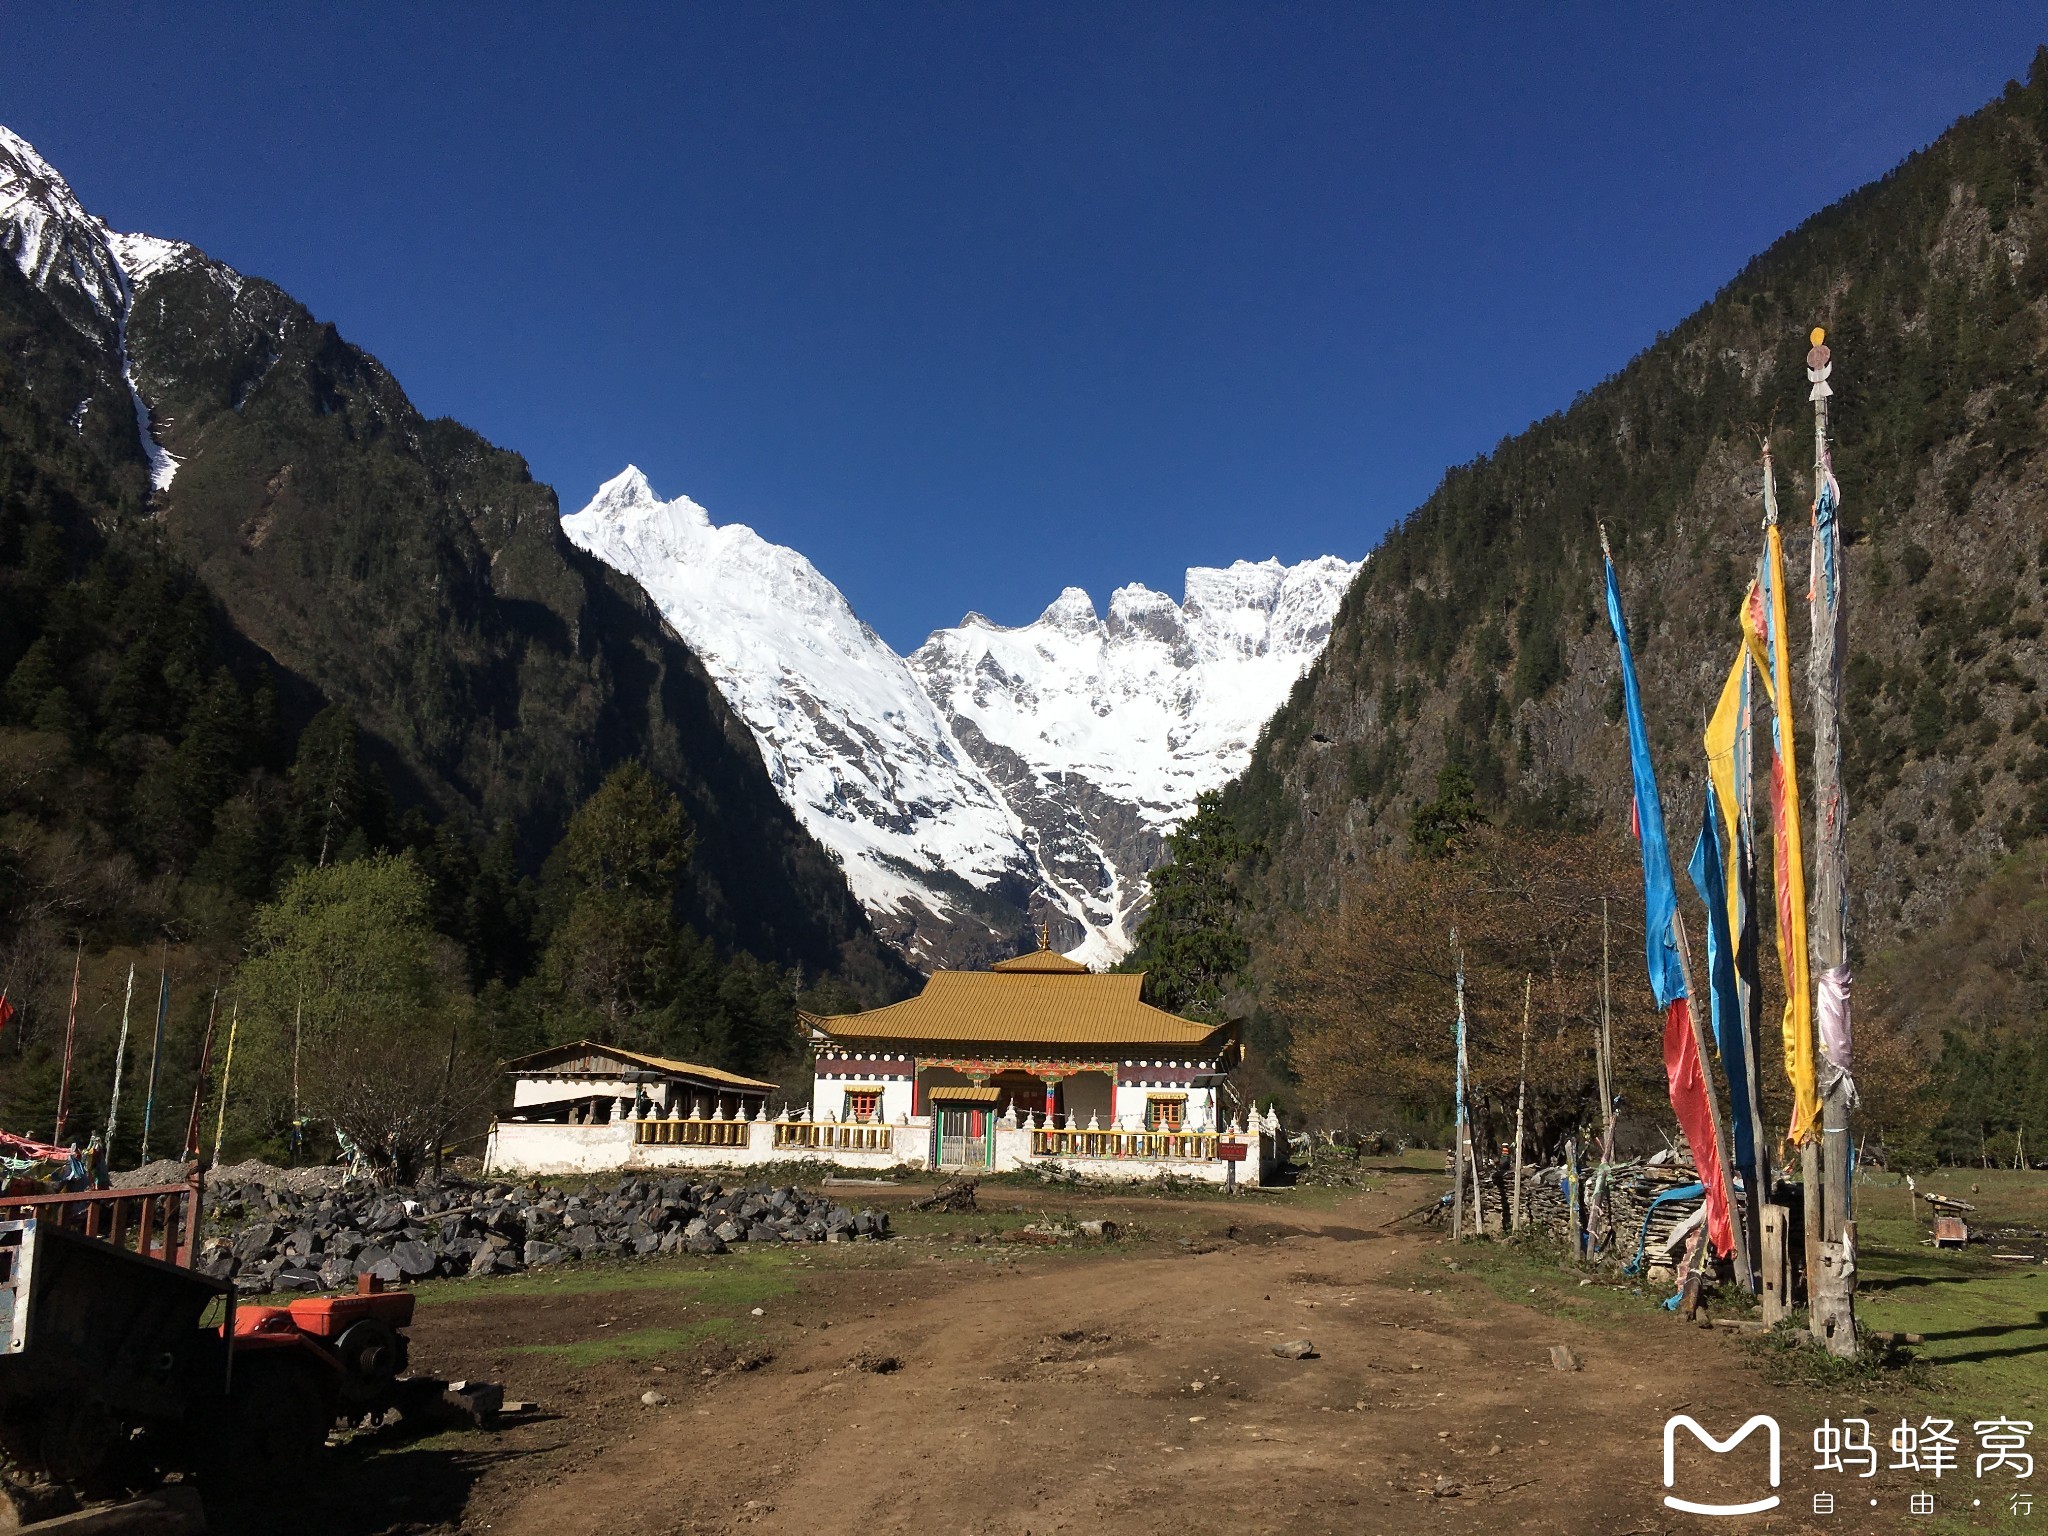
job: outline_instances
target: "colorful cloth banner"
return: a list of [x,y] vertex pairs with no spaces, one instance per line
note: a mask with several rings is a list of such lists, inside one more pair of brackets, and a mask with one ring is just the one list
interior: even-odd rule
[[1615,568],[1609,558],[1605,563],[1606,599],[1610,621],[1618,643],[1633,781],[1636,823],[1645,882],[1646,959],[1650,984],[1660,1010],[1687,995],[1673,928],[1676,898],[1663,815]]
[[1775,517],[1774,491],[1767,473],[1766,496],[1771,512],[1758,578],[1743,614],[1746,639],[1760,645],[1768,659],[1765,672],[1773,706],[1771,800],[1778,951],[1787,999],[1781,1028],[1786,1075],[1795,1096],[1787,1136],[1794,1144],[1804,1144],[1819,1134],[1819,1105],[1815,1077],[1812,995],[1807,951],[1806,904],[1789,653],[1785,571],[1781,538]]
[[1745,1019],[1738,990],[1735,947],[1730,927],[1730,902],[1719,840],[1717,788],[1709,781],[1703,809],[1703,822],[1687,871],[1707,910],[1706,952],[1711,1027],[1730,1092],[1730,1132],[1735,1166],[1743,1173],[1748,1189],[1757,1189],[1755,1149],[1744,1037]]
[[1724,1256],[1734,1252],[1732,1223],[1704,1070],[1698,1054],[1688,1000],[1681,995],[1667,1009],[1663,1046],[1671,1101],[1692,1152],[1705,1194],[1709,1241],[1713,1252]]
[[[1747,742],[1749,655],[1746,649],[1738,652],[1704,736],[1709,780],[1716,797],[1726,837],[1725,845],[1732,855],[1738,854],[1743,845],[1741,809],[1747,800],[1747,755],[1738,751],[1738,744]],[[1726,904],[1730,933],[1739,934],[1743,926],[1743,893],[1738,884],[1730,882]],[[1739,859],[1730,857],[1730,867],[1739,867]]]
[[1605,567],[1606,601],[1619,649],[1624,702],[1629,737],[1637,829],[1645,884],[1646,958],[1650,983],[1658,1005],[1666,1014],[1664,1052],[1670,1098],[1706,1189],[1709,1242],[1714,1251],[1724,1255],[1734,1252],[1731,1218],[1707,1081],[1694,1037],[1683,967],[1675,932],[1676,894],[1661,803],[1615,569],[1610,558]]
[[1733,966],[1735,1006],[1740,1035],[1733,1043],[1739,1055],[1730,1059],[1717,1005],[1717,1036],[1722,1042],[1724,1068],[1733,1079],[1738,1061],[1752,1118],[1748,1131],[1737,1135],[1736,1163],[1759,1187],[1764,1159],[1755,1126],[1761,1114],[1761,1061],[1758,1029],[1761,994],[1754,884],[1756,861],[1751,814],[1752,712],[1750,687],[1754,654],[1746,639],[1734,660],[1704,739],[1710,785],[1717,802],[1727,840],[1723,873]]
[[1852,1104],[1855,1098],[1854,1081],[1850,1076],[1851,1044],[1850,995],[1853,977],[1847,966],[1827,968],[1819,977],[1817,1020],[1828,1080],[1827,1086],[1831,1088],[1838,1077],[1849,1081],[1849,1094]]

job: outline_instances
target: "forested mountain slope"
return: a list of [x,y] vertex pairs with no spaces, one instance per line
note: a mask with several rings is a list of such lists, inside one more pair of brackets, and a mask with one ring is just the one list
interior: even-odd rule
[[[535,879],[577,809],[621,762],[643,761],[680,801],[693,837],[678,877],[675,918],[760,970],[740,992],[832,977],[875,1000],[900,994],[914,978],[872,934],[838,867],[798,825],[770,785],[753,742],[697,662],[638,589],[566,541],[553,492],[532,480],[523,461],[452,421],[422,418],[387,371],[273,285],[235,272],[185,245],[109,232],[22,140],[0,133],[0,511],[0,974],[18,1008],[17,1054],[61,1026],[72,948],[83,946],[88,1043],[112,1048],[107,995],[118,961],[168,940],[173,973],[219,974],[236,962],[247,916],[295,867],[408,846],[435,881],[442,931],[464,948],[474,985],[518,983],[546,940],[548,882]],[[704,952],[693,975],[716,992],[721,962]]]
[[555,493],[532,480],[523,461],[452,421],[422,419],[387,372],[272,286],[196,261],[143,287],[130,333],[140,383],[182,468],[153,511],[169,542],[219,598],[236,629],[328,698],[350,701],[412,795],[483,826],[514,825],[529,860],[545,852],[575,806],[620,759],[639,756],[675,787],[699,832],[688,881],[694,918],[710,932],[780,963],[839,969],[848,943],[881,964],[842,875],[790,816],[768,782],[751,737],[639,589],[573,547],[562,534]]
[[[1758,257],[1711,301],[1618,374],[1446,479],[1380,546],[1349,593],[1323,656],[1272,723],[1225,803],[1242,832],[1264,845],[1245,887],[1256,956],[1301,913],[1326,910],[1376,856],[1405,854],[1416,809],[1434,800],[1446,764],[1463,766],[1491,820],[1537,828],[1627,821],[1630,794],[1613,643],[1601,606],[1599,525],[1606,524],[1620,571],[1675,841],[1689,846],[1702,795],[1700,732],[1739,640],[1734,617],[1761,542],[1760,447],[1769,434],[1790,563],[1806,569],[1813,437],[1803,367],[1809,326],[1825,325],[1835,354],[1834,465],[1845,494],[1850,642],[1846,739],[1854,950],[1867,953],[1940,918],[2006,853],[2048,832],[2048,721],[2042,714],[2048,549],[2048,357],[2048,49],[2028,77],[1887,176],[1820,213]],[[1805,716],[1803,581],[1793,596],[1799,715]]]

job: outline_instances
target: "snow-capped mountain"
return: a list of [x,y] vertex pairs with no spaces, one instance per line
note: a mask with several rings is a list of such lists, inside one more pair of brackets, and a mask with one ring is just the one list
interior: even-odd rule
[[1160,860],[1165,836],[1189,813],[1197,796],[1243,771],[1260,730],[1322,648],[1358,564],[1327,556],[1289,567],[1275,560],[1187,570],[1182,602],[1135,583],[1113,592],[1105,621],[1086,592],[1070,586],[1030,625],[1004,629],[972,613],[957,627],[936,632],[909,662],[961,742],[1020,818],[1058,906],[1081,921],[1087,935],[1075,955],[1098,964],[1126,953],[1148,896],[1144,877]]
[[627,468],[562,525],[570,540],[641,584],[752,730],[773,782],[810,832],[836,856],[879,931],[920,963],[1013,953],[1037,872],[1019,824],[956,739],[901,657],[856,616],[841,593],[803,556],[735,523],[715,527],[705,509],[686,497],[662,502],[637,468]]
[[[0,252],[10,256],[25,279],[56,301],[72,325],[95,340],[118,372],[155,490],[169,488],[179,462],[159,444],[149,410],[136,385],[134,364],[126,338],[136,291],[146,281],[198,257],[194,247],[145,235],[117,233],[81,206],[65,179],[22,138],[0,125]],[[89,395],[78,407],[77,425],[92,401]]]
[[1106,622],[1085,592],[1070,587],[1032,624],[1007,630],[971,613],[959,627],[936,632],[906,663],[854,613],[839,590],[804,557],[736,523],[717,527],[693,500],[661,501],[637,469],[627,469],[563,524],[571,540],[641,584],[751,727],[775,783],[810,832],[835,853],[879,930],[921,964],[971,964],[1013,952],[1028,923],[1047,920],[1076,957],[1103,964],[1126,952],[1166,835],[1201,794],[1243,770],[1259,730],[1320,650],[1357,565],[1331,556],[1286,568],[1276,560],[1188,570],[1183,602],[1134,584],[1113,593]]

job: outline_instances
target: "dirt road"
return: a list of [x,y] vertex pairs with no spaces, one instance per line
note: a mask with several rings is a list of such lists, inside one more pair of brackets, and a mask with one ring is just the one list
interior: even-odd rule
[[[553,1415],[502,1434],[486,1449],[439,1442],[366,1464],[352,1497],[388,1508],[392,1529],[484,1529],[516,1536],[755,1530],[821,1532],[1287,1531],[1291,1532],[1805,1530],[1805,1400],[1765,1389],[1730,1338],[1641,1312],[1574,1321],[1575,1282],[1567,1272],[1526,1305],[1502,1297],[1500,1278],[1453,1271],[1454,1253],[1433,1237],[1375,1230],[1416,1198],[1411,1180],[1380,1191],[1260,1216],[1212,1204],[1179,1214],[1182,1234],[1123,1254],[1067,1255],[1009,1246],[894,1245],[885,1262],[849,1267],[818,1259],[764,1272],[760,1317],[690,1348],[684,1342],[718,1305],[695,1290],[486,1298],[422,1310],[416,1352],[439,1369],[498,1373]],[[1762,1405],[1787,1418],[1784,1507],[1760,1519],[1701,1521],[1661,1507],[1661,1425],[1681,1410],[1724,1435]],[[1742,1499],[1763,1478],[1761,1443],[1725,1457],[1693,1456],[1684,1473],[1692,1497]],[[1551,1362],[1551,1345],[1569,1345],[1584,1369],[1563,1374]],[[647,1351],[578,1344],[614,1331]],[[1313,1358],[1283,1359],[1275,1344],[1311,1340]],[[550,1354],[506,1354],[513,1339],[539,1339]],[[1873,1514],[1841,1529],[1884,1529]]]

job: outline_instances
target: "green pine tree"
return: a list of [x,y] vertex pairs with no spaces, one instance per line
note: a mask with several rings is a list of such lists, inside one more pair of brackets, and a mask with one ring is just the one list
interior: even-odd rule
[[1241,902],[1236,873],[1254,849],[1241,836],[1216,791],[1199,796],[1194,812],[1167,840],[1167,861],[1148,875],[1153,901],[1138,930],[1134,949],[1122,968],[1146,971],[1149,994],[1158,1006],[1176,1012],[1215,1018],[1226,992],[1248,956],[1248,944],[1237,923]]

